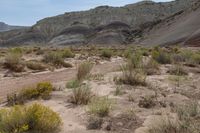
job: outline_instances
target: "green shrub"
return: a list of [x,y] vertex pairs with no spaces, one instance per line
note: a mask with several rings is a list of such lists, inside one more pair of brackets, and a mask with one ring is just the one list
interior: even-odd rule
[[53,87],[51,83],[47,82],[40,82],[42,83],[38,83],[36,89],[40,95],[43,99],[49,99],[50,97],[51,92],[53,91]]
[[121,69],[123,73],[123,75],[121,77],[117,78],[114,79],[116,83],[120,83],[132,85],[146,85],[146,75],[143,69],[142,55],[140,53],[136,53],[132,55],[128,60],[127,64],[122,66]]
[[53,65],[57,67],[59,67],[63,66],[64,60],[61,53],[57,52],[51,52],[47,54],[43,57],[45,58],[42,60],[46,63],[52,64]]
[[91,114],[96,115],[102,117],[104,117],[108,115],[112,107],[112,103],[111,100],[108,99],[108,97],[96,97],[92,99],[88,106],[88,112]]
[[51,92],[53,91],[53,87],[51,83],[47,82],[42,82],[37,84],[37,87],[27,88],[20,91],[19,93],[15,94],[11,94],[7,96],[7,99],[8,105],[14,106],[12,105],[24,104],[27,100],[36,99],[40,97],[43,99],[49,99],[50,97]]
[[67,88],[71,89],[72,88],[76,88],[80,87],[81,84],[80,81],[76,80],[71,80],[73,81],[69,81],[66,85]]
[[84,80],[88,75],[89,77],[90,72],[92,69],[93,65],[89,62],[84,62],[80,64],[78,68],[77,79],[77,80],[81,81]]
[[42,63],[37,61],[29,61],[25,63],[27,64],[26,65],[29,69],[36,70],[44,71],[47,67]]
[[34,104],[32,105],[27,107],[23,106],[15,106],[11,108],[7,109],[1,109],[0,112],[0,132],[3,133],[26,133],[24,132],[33,133],[45,133],[49,132],[53,133],[58,131],[60,128],[62,122],[58,114],[54,112],[50,109],[47,107],[43,106],[39,104]]
[[110,58],[112,57],[112,51],[109,49],[105,49],[101,51],[101,57]]
[[158,63],[163,64],[171,64],[172,61],[171,58],[170,54],[165,51],[161,49],[157,50],[159,51],[154,50],[152,53],[152,58],[156,60]]
[[6,55],[4,63],[4,67],[9,69],[15,72],[20,72],[24,71],[24,68],[25,66],[22,61],[21,56],[20,54],[16,53],[8,53],[8,55]]
[[72,53],[71,49],[65,49],[62,53],[62,57],[65,58],[72,58],[76,55],[73,53]]
[[70,98],[70,102],[74,104],[79,105],[83,104],[85,105],[89,103],[92,97],[92,95],[91,88],[87,85],[83,85],[83,86],[76,88],[73,89],[73,93],[71,97]]

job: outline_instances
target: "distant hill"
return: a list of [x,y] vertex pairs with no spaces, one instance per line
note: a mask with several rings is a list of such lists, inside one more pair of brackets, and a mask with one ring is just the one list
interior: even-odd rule
[[21,26],[12,26],[7,24],[3,22],[0,22],[0,32],[8,31],[16,29],[26,28],[25,27]]
[[[16,30],[0,33],[0,46],[10,46],[23,45],[42,44],[59,46],[60,45],[78,45],[80,44],[85,45],[96,44],[100,45],[123,44],[131,44],[154,45],[158,45],[170,43],[177,43],[185,41],[186,37],[192,34],[199,27],[196,23],[192,26],[193,22],[198,21],[199,17],[189,17],[190,14],[194,14],[198,11],[200,0],[176,0],[169,2],[160,2],[158,3],[150,1],[144,1],[120,7],[101,6],[87,11],[71,12],[60,15],[53,17],[46,18],[37,22],[37,24],[29,28],[25,29]],[[198,12],[196,15],[198,16]],[[190,19],[192,19],[190,23]],[[183,31],[181,30],[186,29]]]

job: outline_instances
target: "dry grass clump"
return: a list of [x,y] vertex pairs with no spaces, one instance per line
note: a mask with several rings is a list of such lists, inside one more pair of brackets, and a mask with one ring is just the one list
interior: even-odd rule
[[98,117],[103,117],[108,116],[109,113],[112,107],[112,104],[111,100],[108,99],[108,97],[94,97],[91,101],[88,106],[88,112],[93,115],[100,116]]
[[70,89],[75,88],[77,88],[81,86],[81,82],[77,80],[73,80],[68,82],[67,81],[66,87]]
[[94,64],[90,64],[92,63],[86,61],[86,62],[81,63],[78,68],[77,79],[77,80],[82,81],[83,80],[88,76],[89,76],[90,73],[92,69],[93,65]]
[[146,85],[146,73],[144,72],[142,59],[142,55],[139,53],[135,53],[135,54],[131,56],[128,60],[127,64],[121,67],[121,69],[123,73],[123,75],[122,76],[117,78],[116,76],[114,79],[114,81],[119,84],[121,83],[131,85],[144,85],[142,86]]
[[141,97],[143,98],[139,101],[138,106],[144,108],[151,108],[155,106],[156,104],[155,96],[144,96],[146,97]]
[[172,60],[171,55],[166,51],[162,49],[159,48],[152,51],[152,58],[158,62],[158,63],[163,64],[171,64]]
[[86,105],[91,101],[92,95],[91,88],[87,85],[83,85],[77,88],[75,88],[72,90],[72,94],[70,98],[70,102],[74,104],[79,105],[83,104]]
[[147,75],[160,74],[160,70],[159,65],[154,59],[150,58],[147,62],[148,63],[144,63],[143,68],[144,71]]
[[36,87],[29,88],[21,90],[18,94],[12,94],[7,96],[7,99],[8,105],[11,105],[24,104],[27,100],[36,99],[40,97],[43,99],[49,99],[50,97],[51,92],[53,91],[53,87],[51,83],[47,82],[40,82],[42,83],[38,83]]
[[24,132],[31,133],[45,133],[49,132],[54,133],[59,131],[61,124],[62,124],[61,119],[58,114],[51,110],[51,109],[40,104],[33,104],[33,105],[25,107],[26,106],[15,106],[11,108],[5,109],[1,109],[0,112],[0,132],[3,133],[26,133]]
[[24,71],[25,66],[21,58],[21,54],[13,52],[11,52],[7,54],[4,61],[4,67],[10,69],[12,71],[16,72],[20,72]]
[[27,69],[28,68],[34,70],[38,70],[43,71],[48,67],[46,65],[40,62],[36,61],[30,61],[26,62]]
[[172,75],[183,76],[188,74],[188,73],[181,64],[176,64],[174,65],[170,68],[169,73]]
[[101,52],[101,57],[107,58],[111,58],[113,54],[111,50],[109,49],[103,49]]
[[173,118],[173,119],[168,116],[169,117],[163,117],[163,119],[159,119],[161,120],[157,122],[159,123],[156,123],[150,128],[149,133],[199,133],[200,129],[200,106],[196,101],[195,103],[194,101],[187,104],[173,108],[173,111],[178,114],[178,118]]
[[65,49],[62,53],[62,57],[65,58],[72,58],[76,55],[70,50],[72,49],[67,49],[69,48]]
[[64,61],[64,60],[61,54],[57,52],[51,52],[47,54],[43,57],[45,58],[42,60],[46,63],[48,63],[55,66],[56,67],[61,67],[63,65]]
[[190,132],[185,132],[184,129],[184,127],[181,127],[179,121],[169,118],[169,116],[165,116],[164,118],[164,116],[158,120],[155,124],[150,127],[148,133],[188,133]]
[[200,64],[200,52],[195,52],[190,50],[184,49],[186,50],[182,50],[179,54],[183,59],[185,63],[186,62],[187,65],[192,66],[192,67]]

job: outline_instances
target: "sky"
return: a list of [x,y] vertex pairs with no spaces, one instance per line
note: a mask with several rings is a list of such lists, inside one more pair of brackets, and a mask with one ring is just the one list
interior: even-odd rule
[[[13,25],[30,26],[34,24],[39,20],[43,19],[43,18],[57,15],[72,11],[80,11],[90,9],[95,7],[104,5],[115,6],[124,6],[124,5],[137,2],[142,0],[0,0],[0,22],[4,22],[8,24]],[[153,1],[160,2],[171,1],[169,0],[155,0]]]

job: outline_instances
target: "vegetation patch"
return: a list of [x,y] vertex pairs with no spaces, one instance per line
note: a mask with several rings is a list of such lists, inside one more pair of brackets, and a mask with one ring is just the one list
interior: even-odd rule
[[74,104],[79,105],[83,104],[86,105],[91,101],[92,95],[91,88],[87,85],[83,85],[77,88],[73,88],[72,90],[72,94],[69,100],[70,102]]
[[54,133],[58,132],[62,123],[61,120],[61,119],[58,114],[51,110],[51,109],[40,104],[34,104],[30,106],[16,106],[6,109],[1,109],[0,112],[0,132],[3,133],[26,133],[24,132],[33,133],[45,133],[49,132]]
[[94,97],[91,101],[88,106],[88,112],[93,115],[100,116],[98,117],[103,117],[108,116],[109,113],[112,107],[112,102],[109,98],[108,100],[108,97]]
[[36,61],[30,61],[26,62],[27,69],[28,68],[34,70],[38,70],[43,71],[48,67],[46,65],[40,62]]
[[17,94],[12,94],[7,96],[7,99],[8,105],[13,105],[24,104],[27,100],[36,99],[40,97],[45,100],[50,98],[50,95],[53,90],[53,87],[51,83],[47,82],[41,82],[40,84],[39,82],[35,88],[34,87],[30,88],[24,89]]

